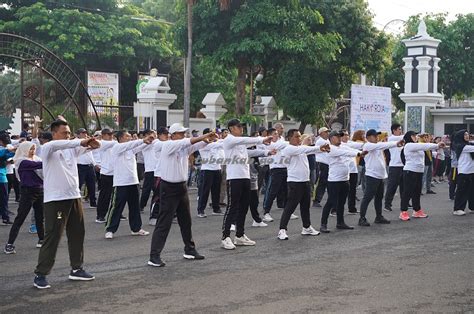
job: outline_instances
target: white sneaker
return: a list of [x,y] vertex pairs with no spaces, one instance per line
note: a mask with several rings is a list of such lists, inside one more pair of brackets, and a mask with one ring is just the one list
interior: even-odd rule
[[133,232],[132,230],[131,235],[136,236],[145,236],[149,235],[149,232],[142,229],[141,229],[137,232]]
[[149,221],[149,225],[154,226],[156,225],[157,221],[157,219],[155,218],[151,218]]
[[233,224],[231,224],[230,231],[234,231],[235,233],[236,229],[236,226]]
[[106,232],[105,237],[105,239],[113,239],[113,233],[111,232]]
[[291,220],[298,219],[299,217],[297,215],[291,214],[290,219]]
[[233,243],[230,237],[226,237],[225,239],[221,241],[221,247],[224,249],[228,250],[232,250],[236,248],[236,247]]
[[270,222],[274,221],[274,220],[269,213],[268,213],[264,214],[262,221],[263,220],[265,222]]
[[280,229],[280,230],[277,237],[280,240],[288,240],[288,236],[286,230],[284,229]]
[[303,228],[301,234],[303,235],[307,235],[316,236],[320,234],[320,232],[316,230],[311,226],[307,227],[309,228]]
[[458,216],[462,216],[466,215],[466,212],[462,210],[455,210],[457,211],[453,211],[453,215]]
[[266,227],[269,225],[264,222],[263,221],[259,223],[255,221],[253,221],[252,226],[253,227]]
[[234,242],[235,245],[240,246],[253,246],[257,243],[255,241],[251,240],[244,234],[242,237],[235,237]]

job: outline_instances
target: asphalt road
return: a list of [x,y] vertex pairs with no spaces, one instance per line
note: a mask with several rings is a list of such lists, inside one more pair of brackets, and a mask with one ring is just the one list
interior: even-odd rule
[[[146,267],[151,237],[132,237],[127,222],[123,222],[114,240],[105,240],[103,225],[94,224],[95,210],[86,208],[85,269],[95,274],[97,280],[90,282],[72,282],[67,279],[69,268],[66,238],[62,239],[53,272],[48,278],[53,288],[41,291],[32,287],[33,271],[37,261],[36,236],[27,233],[27,227],[23,226],[16,244],[17,255],[0,254],[0,277],[1,313],[50,313],[63,312],[72,313],[95,312],[145,313],[158,312],[209,313],[232,312],[238,313],[313,312],[474,312],[474,228],[474,213],[459,218],[452,215],[452,201],[447,200],[447,184],[436,185],[437,196],[422,196],[422,205],[428,210],[429,218],[402,222],[398,220],[398,210],[384,215],[393,221],[390,225],[373,225],[368,228],[357,227],[351,231],[336,231],[315,237],[301,236],[301,220],[290,220],[288,241],[276,240],[281,209],[272,210],[275,221],[266,228],[252,228],[249,216],[246,234],[258,244],[254,247],[239,247],[234,251],[226,251],[220,248],[220,231],[223,217],[193,218],[193,231],[198,250],[207,258],[202,261],[187,261],[182,258],[183,246],[178,226],[174,224],[162,257],[168,264],[163,268]],[[319,227],[321,209],[312,208],[313,226]],[[0,226],[0,242],[5,243],[9,228]],[[355,225],[358,217],[346,215],[346,222]],[[371,206],[367,217],[372,222],[375,214]],[[191,194],[193,210],[196,205],[194,190]],[[330,218],[330,227],[334,230],[335,218]],[[152,231],[152,227],[144,224],[146,230]],[[16,211],[16,205],[12,202],[11,210]],[[147,224],[146,215],[142,215]]]

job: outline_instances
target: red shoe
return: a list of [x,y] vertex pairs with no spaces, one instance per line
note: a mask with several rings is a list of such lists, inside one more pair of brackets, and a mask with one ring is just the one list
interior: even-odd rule
[[412,217],[415,218],[426,218],[429,216],[423,211],[425,210],[421,209],[417,211],[413,211]]
[[410,215],[409,217],[408,211],[402,211],[399,216],[399,219],[403,221],[406,221],[410,220]]

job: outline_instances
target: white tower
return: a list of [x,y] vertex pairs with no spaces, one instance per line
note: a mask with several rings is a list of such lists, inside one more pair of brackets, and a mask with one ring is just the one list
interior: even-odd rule
[[433,120],[430,112],[430,108],[434,108],[442,102],[443,97],[438,91],[438,73],[440,69],[438,65],[440,58],[437,57],[437,50],[438,46],[441,41],[432,37],[427,33],[425,21],[421,21],[418,27],[418,32],[416,36],[402,41],[407,48],[406,57],[402,59],[405,63],[404,69],[405,75],[404,93],[400,94],[400,99],[405,102],[405,131],[412,130],[412,131],[421,132],[433,133]]

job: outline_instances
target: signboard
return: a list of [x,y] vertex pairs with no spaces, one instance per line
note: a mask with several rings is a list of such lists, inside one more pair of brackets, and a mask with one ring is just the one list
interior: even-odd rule
[[[104,124],[113,127],[112,125],[108,125],[110,120],[104,118],[108,117],[112,119],[117,127],[118,126],[119,118],[119,74],[106,72],[87,71],[87,89],[99,117],[104,120]],[[88,110],[89,114],[92,114],[93,110],[92,106],[89,106]],[[118,107],[116,108],[110,108],[112,107]]]
[[386,87],[359,85],[355,85],[353,84],[351,88],[351,134],[356,130],[363,130],[374,129],[378,131],[390,131],[392,121],[391,114],[392,110],[391,99],[391,89]]

